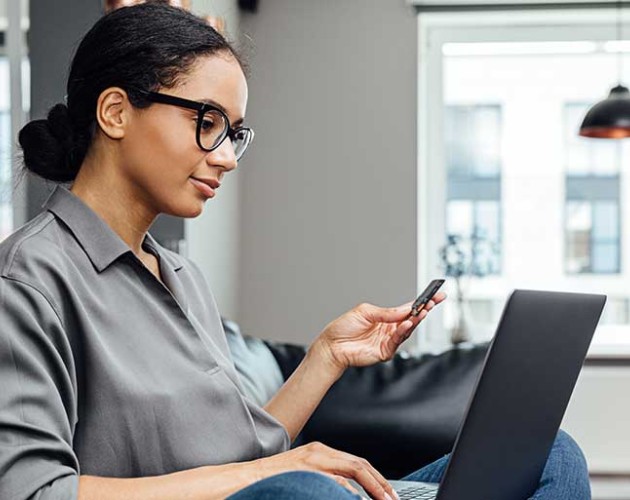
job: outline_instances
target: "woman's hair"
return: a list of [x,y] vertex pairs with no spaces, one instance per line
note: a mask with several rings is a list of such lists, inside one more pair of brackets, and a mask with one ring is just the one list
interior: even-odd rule
[[75,178],[87,153],[97,128],[96,107],[99,95],[107,88],[120,87],[126,91],[133,106],[143,108],[150,105],[135,89],[155,91],[161,88],[172,88],[182,80],[199,57],[222,53],[227,53],[234,57],[245,71],[243,62],[229,42],[202,19],[184,10],[155,1],[113,11],[100,19],[83,38],[73,58],[68,79],[66,104],[57,104],[50,110],[46,119],[32,120],[19,131],[18,139],[23,152],[23,168],[49,180],[67,183]]

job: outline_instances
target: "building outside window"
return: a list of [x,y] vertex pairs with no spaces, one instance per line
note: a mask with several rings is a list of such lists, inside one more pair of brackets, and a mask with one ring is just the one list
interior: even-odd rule
[[[445,150],[448,175],[447,212],[446,220],[447,234],[459,236],[476,270],[485,274],[500,274],[501,263],[501,159],[500,155],[501,133],[501,107],[497,105],[488,105],[468,106],[453,105],[445,107]],[[489,256],[480,249],[489,247],[478,243],[488,242],[495,251]]]
[[623,150],[621,141],[600,140],[579,138],[575,133],[588,109],[594,103],[566,103],[564,112],[566,164],[565,245],[565,269],[568,274],[616,274],[620,272],[621,264],[620,258],[622,250],[620,234],[621,215],[620,210],[620,178]]

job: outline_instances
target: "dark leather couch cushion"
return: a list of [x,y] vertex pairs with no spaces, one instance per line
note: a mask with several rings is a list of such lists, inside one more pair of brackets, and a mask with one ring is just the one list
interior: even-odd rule
[[[455,348],[439,355],[407,356],[398,354],[391,361],[366,367],[348,369],[327,394],[292,446],[296,446],[313,441],[320,441],[330,446],[365,458],[389,479],[397,479],[439,458],[451,450],[487,351],[487,343],[470,347]],[[277,361],[286,380],[304,357],[305,348],[301,346],[266,342]]]

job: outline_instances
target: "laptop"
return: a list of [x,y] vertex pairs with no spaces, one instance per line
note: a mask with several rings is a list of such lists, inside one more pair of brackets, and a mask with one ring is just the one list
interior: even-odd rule
[[[437,484],[395,480],[389,481],[401,499],[474,500],[515,500],[529,498],[536,489],[578,377],[607,297],[602,295],[523,290],[515,290],[507,301],[495,335],[488,351],[441,483]],[[350,481],[363,496],[370,497],[355,481]]]

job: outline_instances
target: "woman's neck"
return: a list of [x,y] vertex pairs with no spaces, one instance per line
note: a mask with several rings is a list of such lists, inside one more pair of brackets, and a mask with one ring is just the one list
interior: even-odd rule
[[149,228],[158,214],[149,208],[145,201],[133,189],[130,183],[120,176],[118,170],[114,168],[109,168],[106,164],[100,163],[97,167],[87,158],[81,168],[70,190],[95,212],[111,227],[139,258],[143,259],[147,254],[142,248],[142,244]]

